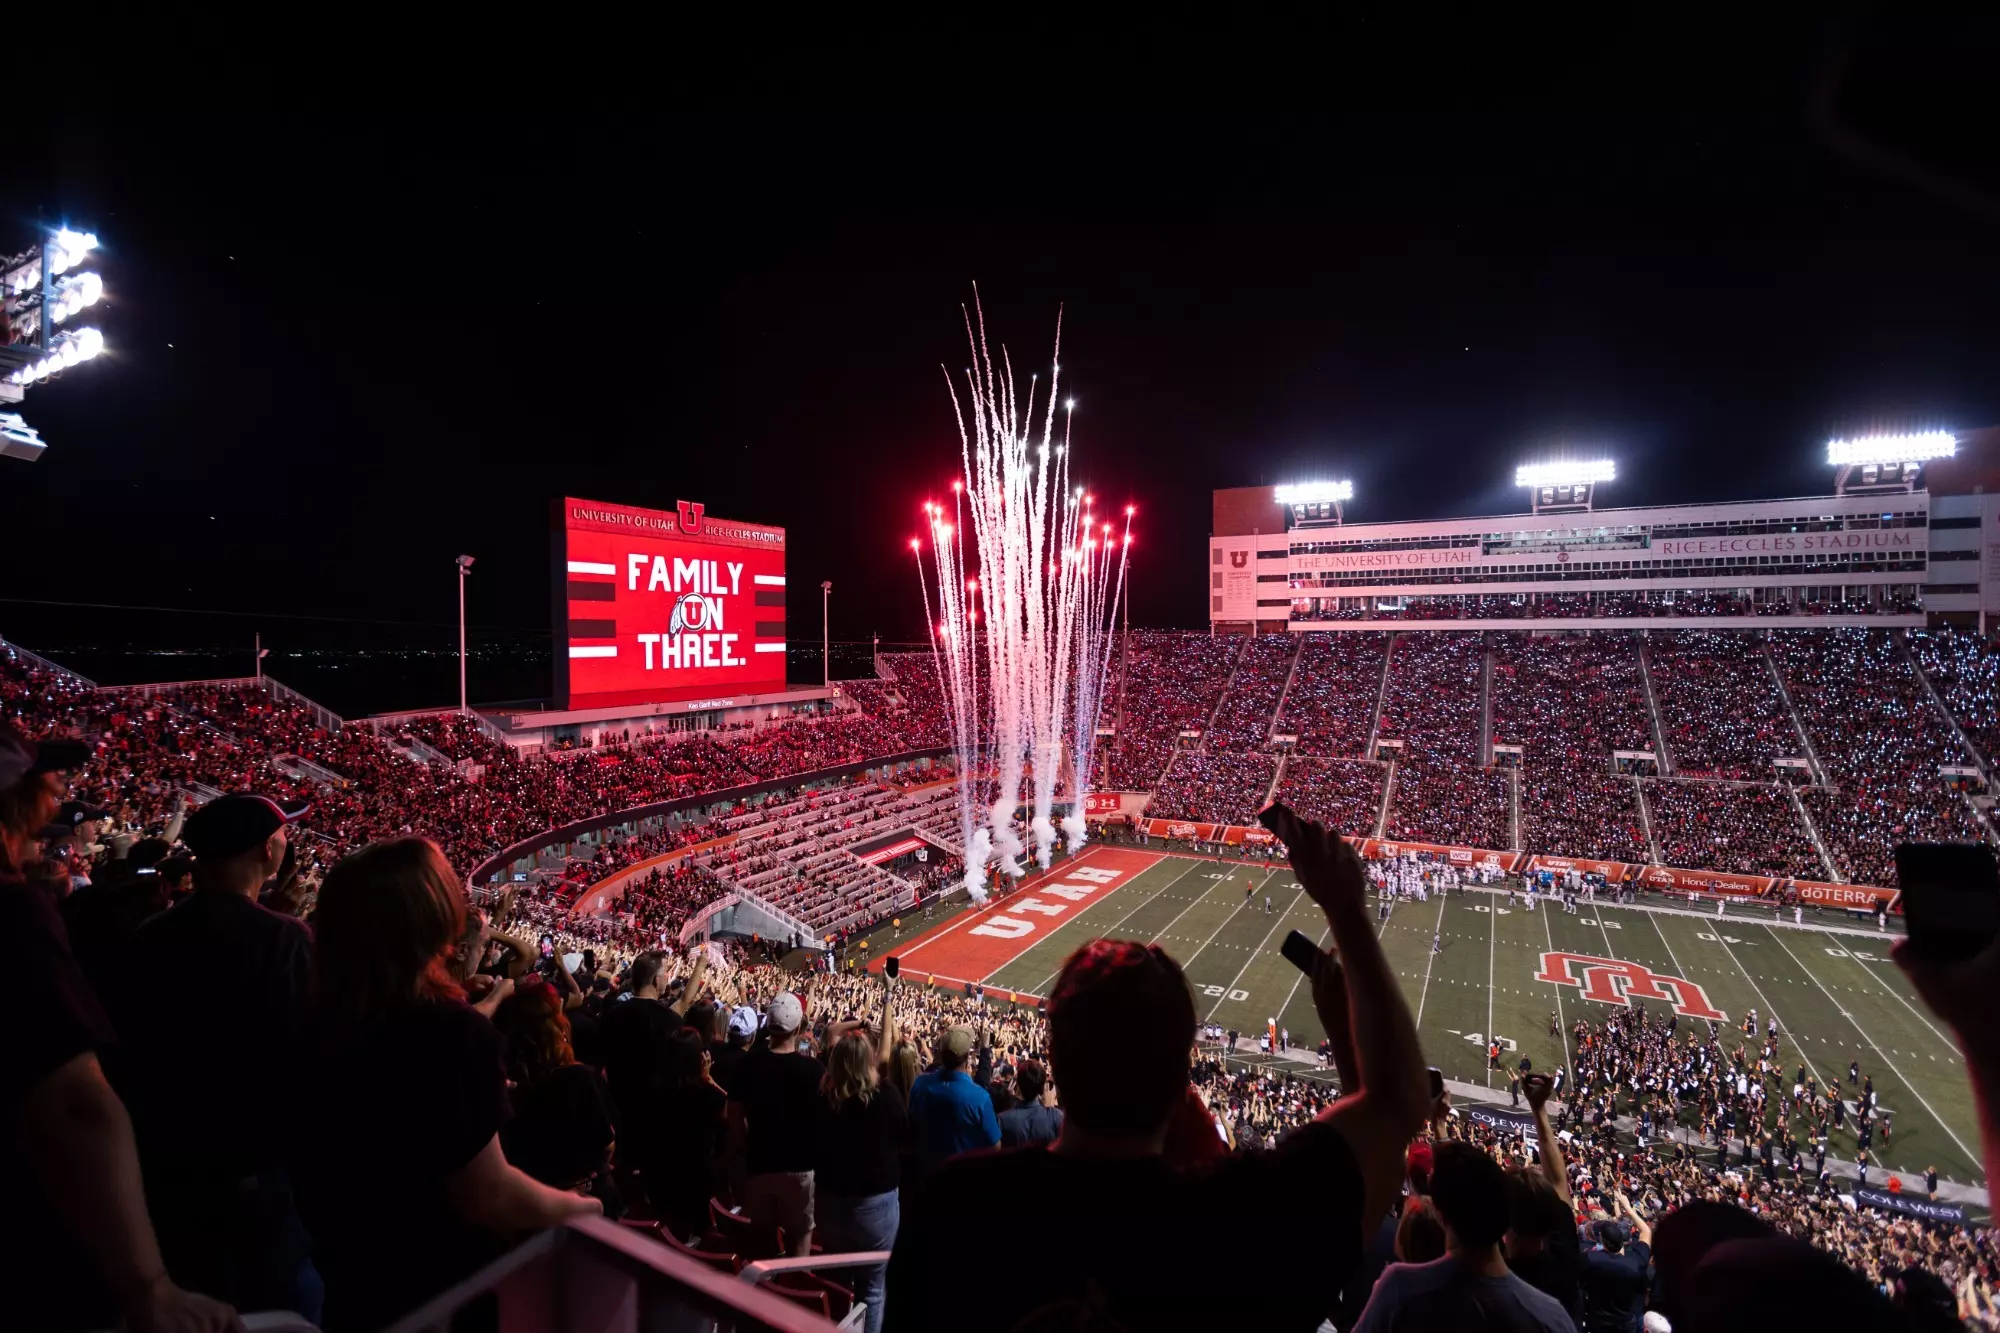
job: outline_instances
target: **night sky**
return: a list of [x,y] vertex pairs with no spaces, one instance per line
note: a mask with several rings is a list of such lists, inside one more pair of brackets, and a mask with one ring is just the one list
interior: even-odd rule
[[[282,631],[327,641],[452,621],[455,554],[476,555],[469,615],[482,629],[546,629],[547,501],[561,494],[670,508],[678,498],[788,529],[794,589],[833,580],[833,637],[914,637],[922,622],[907,546],[922,500],[949,487],[958,445],[941,369],[966,363],[960,305],[978,282],[991,330],[1022,368],[1046,369],[1059,306],[1081,474],[1105,500],[1138,504],[1134,623],[1200,626],[1210,488],[1330,476],[1355,480],[1354,520],[1524,510],[1512,465],[1561,446],[1618,458],[1615,505],[1824,493],[1828,436],[1874,429],[2000,424],[2000,208],[1935,111],[1881,96],[1914,62],[1865,47],[1826,108],[1824,53],[1804,39],[1732,65],[1725,87],[1642,106],[1405,97],[1394,111],[1198,113],[1109,100],[1056,121],[1044,107],[975,123],[919,105],[869,116],[733,112],[477,117],[384,129],[245,126],[245,118],[60,124],[0,176],[0,248],[24,242],[37,217],[96,229],[110,298],[98,313],[113,353],[30,393],[24,411],[51,446],[38,464],[0,463],[7,597],[332,617]],[[793,637],[817,637],[817,613],[796,596]],[[0,601],[0,634],[31,612]]]

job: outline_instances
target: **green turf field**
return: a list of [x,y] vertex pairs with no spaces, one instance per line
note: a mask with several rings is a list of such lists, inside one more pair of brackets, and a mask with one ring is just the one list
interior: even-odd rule
[[[1844,1088],[1850,1059],[1873,1076],[1881,1108],[1893,1114],[1893,1141],[1870,1155],[1893,1169],[1915,1172],[1933,1164],[1950,1182],[1981,1183],[1974,1105],[1955,1046],[1888,959],[1888,938],[1868,931],[1768,926],[1769,911],[1734,913],[1719,923],[1709,915],[1581,905],[1576,916],[1545,905],[1531,912],[1508,906],[1506,896],[1469,891],[1464,895],[1396,905],[1381,937],[1417,1020],[1427,1059],[1451,1078],[1505,1089],[1504,1079],[1484,1068],[1488,1033],[1507,1043],[1509,1066],[1526,1055],[1540,1071],[1568,1062],[1564,1041],[1548,1032],[1551,1011],[1565,1034],[1578,1017],[1602,1018],[1608,1008],[1576,988],[1537,980],[1544,953],[1566,953],[1628,961],[1693,982],[1736,1025],[1755,1006],[1761,1027],[1774,1014],[1780,1023],[1786,1092],[1800,1058],[1825,1082],[1837,1077]],[[1278,952],[1285,934],[1295,927],[1324,944],[1324,918],[1287,869],[1169,856],[1136,875],[984,979],[989,986],[1045,995],[1063,959],[1081,942],[1099,935],[1159,942],[1181,962],[1195,987],[1201,1018],[1255,1036],[1271,1016],[1290,1031],[1294,1047],[1315,1048],[1323,1034],[1301,975]],[[1853,1157],[1852,1122],[1832,1138],[1832,1156]],[[1660,1014],[1671,1005],[1637,999],[1634,1003]],[[1433,933],[1442,936],[1442,952],[1431,954]]]

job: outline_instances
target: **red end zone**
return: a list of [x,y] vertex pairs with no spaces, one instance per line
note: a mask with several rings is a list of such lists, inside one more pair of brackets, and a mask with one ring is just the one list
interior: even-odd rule
[[[957,982],[982,980],[1040,941],[1097,900],[1128,883],[1165,857],[1159,854],[1100,846],[1088,848],[1081,856],[1027,879],[1021,887],[920,936],[897,950],[905,976],[928,975]],[[867,971],[880,971],[884,960],[878,957],[867,964]]]

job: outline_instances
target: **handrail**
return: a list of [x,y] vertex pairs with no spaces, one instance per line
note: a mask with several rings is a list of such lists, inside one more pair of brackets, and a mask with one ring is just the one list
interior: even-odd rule
[[488,1296],[499,1299],[501,1327],[552,1331],[719,1326],[745,1333],[824,1333],[835,1326],[830,1321],[732,1274],[721,1273],[661,1242],[599,1218],[582,1218],[533,1236],[389,1326],[386,1333],[439,1333],[451,1327],[455,1315]]
[[56,663],[0,636],[0,648],[4,648],[24,659],[37,668],[82,682],[86,686],[94,689],[98,687],[96,682],[78,672]]

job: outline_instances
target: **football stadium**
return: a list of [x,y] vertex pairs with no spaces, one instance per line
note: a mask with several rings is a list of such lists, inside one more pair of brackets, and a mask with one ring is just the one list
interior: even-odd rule
[[[514,395],[456,335],[423,338],[441,363],[363,429],[336,371],[293,403],[275,366],[338,356],[324,324],[267,299],[254,236],[199,261],[147,233],[124,249],[107,229],[37,222],[0,262],[0,512],[30,554],[0,601],[0,909],[22,1004],[0,1139],[0,1328],[198,1333],[465,1330],[1527,1330],[1693,1333],[1835,1319],[1843,1329],[2000,1328],[1988,1161],[2000,1161],[2000,623],[2000,434],[1977,396],[1918,392],[1891,425],[1761,441],[1763,472],[1689,464],[1511,425],[1466,449],[1463,418],[1428,417],[1432,350],[1393,404],[1414,422],[1396,445],[1258,449],[1217,430],[1152,457],[1159,420],[1103,414],[1094,310],[1007,348],[974,289],[932,400],[806,368],[767,384],[777,332],[729,320],[627,367],[645,410],[564,398],[590,429],[521,411],[476,430],[464,399]],[[739,405],[662,449],[646,412],[740,359]],[[217,398],[172,467],[116,453],[178,413],[184,372]],[[731,250],[712,309],[779,321],[763,255]],[[155,264],[250,330],[221,355],[204,319],[172,325]],[[781,445],[760,394],[807,415]],[[593,350],[618,358],[621,323],[582,323]],[[1148,372],[1171,417],[1200,395]],[[888,340],[865,355],[898,364],[933,342]],[[454,591],[454,622],[398,618]],[[229,655],[185,646],[222,625]]]

